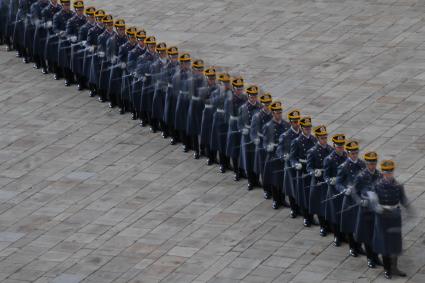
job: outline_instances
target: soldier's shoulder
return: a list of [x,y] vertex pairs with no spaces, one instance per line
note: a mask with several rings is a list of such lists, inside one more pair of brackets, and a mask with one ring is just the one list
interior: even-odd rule
[[291,144],[293,145],[297,145],[301,143],[301,135],[298,136],[292,140]]
[[367,170],[363,170],[365,169],[361,170],[357,176],[358,179],[362,179],[367,177],[368,173]]
[[261,120],[261,117],[260,112],[258,112],[254,114],[252,118],[252,122],[250,123],[255,123],[253,122],[257,123],[260,118]]
[[268,121],[265,125],[265,127],[269,128],[270,127],[274,126],[274,122],[275,121],[272,120]]
[[307,154],[311,154],[315,153],[318,149],[317,145],[316,145],[311,148],[307,150]]
[[327,163],[334,159],[333,156],[332,152],[331,154],[330,154],[324,158],[324,163]]
[[346,161],[345,161],[337,167],[339,168],[337,169],[342,169],[347,167],[349,164],[347,159]]

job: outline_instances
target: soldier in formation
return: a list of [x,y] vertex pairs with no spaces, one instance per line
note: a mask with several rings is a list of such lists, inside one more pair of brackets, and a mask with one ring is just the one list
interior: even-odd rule
[[0,44],[5,44],[8,50],[14,49],[26,64],[32,60],[35,69],[41,68],[42,74],[53,73],[56,80],[64,78],[66,87],[76,83],[79,91],[88,89],[91,97],[99,96],[99,102],[108,102],[111,108],[119,107],[119,114],[132,113],[132,120],[139,120],[142,127],[149,125],[153,133],[161,130],[163,138],[170,138],[172,146],[182,142],[184,153],[192,150],[195,159],[205,156],[210,167],[218,163],[220,173],[233,169],[235,182],[247,177],[249,191],[262,186],[265,200],[272,198],[272,208],[290,207],[290,217],[303,216],[304,227],[319,224],[321,237],[333,232],[333,243],[337,248],[344,242],[348,242],[350,256],[366,255],[367,266],[372,269],[383,264],[385,277],[406,276],[398,267],[398,256],[402,253],[401,214],[400,206],[409,207],[403,186],[394,177],[395,161],[383,160],[378,171],[378,153],[371,151],[359,158],[359,141],[348,140],[344,134],[334,134],[329,145],[326,125],[314,127],[310,116],[302,116],[299,109],[291,109],[283,116],[283,104],[256,85],[245,86],[244,79],[205,65],[202,59],[193,59],[189,53],[181,53],[176,46],[169,46],[164,42],[158,43],[155,36],[148,36],[143,28],[128,27],[123,19],[117,19],[94,7],[85,7],[83,0],[72,1],[73,11],[69,0],[27,0],[0,0]]

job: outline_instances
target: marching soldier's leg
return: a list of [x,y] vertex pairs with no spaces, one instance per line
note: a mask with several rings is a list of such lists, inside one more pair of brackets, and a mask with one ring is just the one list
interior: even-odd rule
[[365,250],[367,258],[367,263],[369,268],[376,268],[376,264],[375,260],[377,257],[378,256],[374,253],[372,248],[367,244],[365,244]]
[[181,140],[183,144],[183,152],[188,152],[189,150],[189,138],[186,134],[185,131],[181,130],[183,131],[179,131],[179,135]]
[[65,86],[71,86],[74,82],[74,75],[70,69],[66,67],[62,70],[64,70]]
[[96,90],[96,86],[94,84],[90,83],[89,82],[89,87],[90,91],[89,96],[91,97],[95,97],[97,93]]
[[233,170],[235,175],[234,176],[234,181],[239,181],[241,177],[239,165],[239,159],[237,156],[236,158],[232,158]]
[[341,234],[339,225],[333,223],[332,228],[334,235],[334,239],[333,244],[335,247],[339,247],[341,244],[341,240],[343,239],[343,235]]
[[279,189],[281,196],[281,202],[283,207],[289,208],[290,206],[290,205],[286,200],[286,196],[284,192],[282,187],[280,186],[279,185]]
[[[205,148],[205,155],[206,155],[208,159],[207,164],[209,166],[214,165],[212,164],[217,163],[217,152],[216,150],[212,150],[209,146]],[[202,152],[202,149],[201,150]]]
[[[271,199],[272,197],[272,190],[270,186],[268,185],[263,185],[263,195],[264,199]],[[273,208],[273,205],[272,206]]]
[[390,256],[383,256],[384,274],[386,279],[391,279],[392,277],[392,260]]
[[209,151],[205,148],[209,147],[203,144],[200,144],[199,149],[200,147],[200,155],[205,156],[209,157],[207,156],[209,155],[205,152]]
[[349,246],[350,250],[349,252],[351,256],[356,257],[360,254],[361,255],[365,255],[365,252],[362,247],[361,243],[359,243],[354,239],[354,235],[351,233],[347,235],[348,239]]
[[396,256],[392,256],[391,259],[391,270],[394,275],[402,277],[406,277],[407,275],[406,273],[398,269],[398,257]]
[[194,155],[194,159],[199,159],[200,155],[199,143],[198,136],[193,136],[192,139],[192,145],[194,152],[193,157]]
[[224,152],[219,152],[220,171],[221,173],[225,173],[227,168],[228,168],[229,161],[227,156],[226,156]]
[[278,209],[281,204],[282,197],[280,193],[279,188],[276,186],[272,185],[272,190],[271,188],[273,201],[272,208],[274,209]]
[[351,233],[347,235],[349,247],[350,249],[350,255],[357,258],[358,254],[356,250],[357,243],[356,243],[352,234]]
[[140,125],[141,127],[145,127],[147,124],[147,119],[146,112],[144,111],[140,111],[138,116],[139,116],[140,121],[141,119]]
[[327,226],[328,226],[323,216],[318,215],[318,217],[320,228],[320,235],[323,237],[327,236],[328,231]]
[[292,218],[296,218],[298,214],[299,208],[294,197],[290,196],[289,197],[289,203],[291,211],[290,213],[290,217]]
[[152,115],[149,116],[151,116],[150,123],[151,125],[150,130],[152,133],[156,133],[157,132],[159,127],[159,123],[157,119],[156,118],[152,118]]

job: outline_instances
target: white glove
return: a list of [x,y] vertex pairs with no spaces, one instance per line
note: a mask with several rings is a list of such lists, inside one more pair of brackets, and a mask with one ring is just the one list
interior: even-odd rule
[[61,36],[65,35],[66,32],[64,31],[60,31],[58,34],[58,36],[63,37]]
[[254,144],[257,145],[261,144],[260,143],[260,138],[255,138],[254,140]]
[[45,25],[46,25],[46,28],[51,28],[53,25],[52,21],[47,21]]
[[302,164],[298,162],[299,163],[295,163],[295,169],[297,170],[301,170],[302,168]]
[[77,36],[71,36],[70,38],[71,42],[75,43],[76,41],[77,43],[77,38],[78,40]]
[[336,177],[334,177],[330,178],[330,182],[329,180],[330,185],[336,185]]
[[272,144],[270,144],[268,145],[266,150],[268,151],[266,152],[272,152],[274,148],[274,145]]
[[283,155],[283,158],[285,161],[289,159],[289,153],[288,155],[287,153]]
[[113,56],[111,59],[111,63],[114,64],[116,64],[118,60],[118,57],[117,56]]
[[98,55],[100,58],[104,58],[105,56],[105,52],[101,51],[100,52],[99,50]]
[[376,212],[380,214],[383,213],[384,209],[383,208],[380,204],[377,204],[376,207]]
[[322,171],[319,169],[315,169],[314,172],[315,177],[318,178],[322,176]]
[[249,130],[247,128],[243,128],[242,130],[242,134],[245,135],[249,134]]
[[362,202],[359,204],[363,207],[367,207],[368,205],[368,200],[364,199],[360,201]]
[[123,62],[121,64],[121,69],[125,69],[127,66],[127,64]]
[[348,196],[351,195],[352,190],[350,189],[352,188],[347,188],[344,193],[346,193],[344,194]]

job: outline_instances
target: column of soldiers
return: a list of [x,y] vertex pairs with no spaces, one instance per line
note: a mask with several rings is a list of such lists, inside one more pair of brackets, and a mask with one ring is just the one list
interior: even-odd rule
[[[262,185],[265,199],[272,199],[272,208],[289,207],[291,219],[302,215],[304,226],[319,225],[321,237],[333,232],[335,246],[340,246],[342,241],[348,241],[350,255],[356,257],[360,254],[366,254],[369,268],[384,265],[385,277],[389,278],[393,275],[406,276],[397,268],[397,256],[402,252],[400,205],[408,206],[403,187],[394,178],[395,163],[389,159],[381,162],[381,171],[377,170],[378,155],[374,152],[367,152],[362,161],[359,157],[359,142],[347,141],[345,135],[337,134],[332,137],[332,146],[328,144],[327,126],[312,127],[312,117],[301,115],[300,110],[294,109],[287,112],[287,120],[283,116],[283,104],[279,101],[274,101],[269,93],[263,93],[257,85],[249,85],[246,89],[243,77],[232,77],[226,73],[217,73],[214,67],[206,68],[202,59],[193,60],[189,53],[179,53],[178,48],[156,40],[155,36],[147,36],[145,30],[126,26],[124,19],[115,19],[104,11],[93,7],[85,7],[82,0],[73,1],[73,11],[69,0],[21,0],[0,0],[0,40],[10,50],[14,49],[26,64],[32,60],[35,69],[41,69],[43,74],[53,73],[56,80],[64,78],[66,87],[76,84],[79,91],[89,89],[91,98],[97,96],[100,102],[109,102],[109,108],[119,107],[120,115],[130,111],[133,120],[139,120],[142,127],[150,125],[152,132],[161,131],[163,138],[169,138],[172,145],[182,143],[184,152],[192,151],[195,159],[205,156],[208,160],[207,165],[218,164],[221,174],[232,168],[235,182],[247,177],[249,191]],[[379,259],[378,254],[382,255],[383,262]]]

